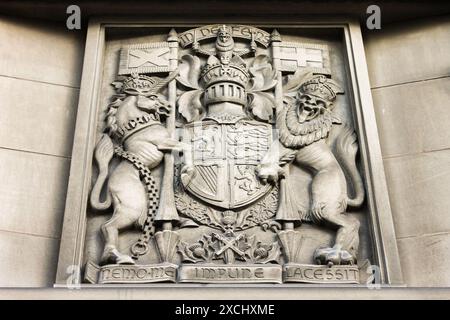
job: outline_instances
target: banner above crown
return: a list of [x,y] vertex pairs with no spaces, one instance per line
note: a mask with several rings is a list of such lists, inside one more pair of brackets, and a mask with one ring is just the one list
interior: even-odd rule
[[[249,26],[241,25],[227,25],[228,30],[233,38],[241,38],[245,39],[252,40],[252,35],[253,33],[254,41],[260,44],[266,48],[270,45],[270,34],[260,29]],[[193,43],[194,39],[198,41],[211,38],[216,38],[219,31],[223,24],[216,24],[214,25],[209,25],[189,30],[179,34],[179,41],[180,45],[184,48]]]

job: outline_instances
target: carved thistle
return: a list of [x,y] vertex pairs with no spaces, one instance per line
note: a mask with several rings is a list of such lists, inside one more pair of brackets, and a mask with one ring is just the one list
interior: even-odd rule
[[[334,110],[344,92],[332,76],[328,47],[322,44],[283,42],[282,37],[275,29],[271,34],[257,28],[240,25],[211,25],[185,31],[178,35],[173,29],[165,42],[134,44],[121,48],[117,80],[112,83],[116,92],[105,110],[102,130],[94,154],[98,170],[90,197],[90,204],[96,215],[102,210],[111,215],[100,227],[103,250],[96,261],[89,261],[86,267],[85,280],[96,283],[142,283],[163,281],[224,283],[274,282],[358,283],[359,220],[347,213],[347,207],[360,207],[364,199],[364,185],[356,164],[357,142],[353,129],[342,121]],[[314,254],[306,257],[304,253],[308,246],[302,223],[333,229],[337,231],[335,242],[316,247]],[[299,169],[309,178],[306,188],[295,187],[299,182]],[[309,278],[310,272],[321,277]]]

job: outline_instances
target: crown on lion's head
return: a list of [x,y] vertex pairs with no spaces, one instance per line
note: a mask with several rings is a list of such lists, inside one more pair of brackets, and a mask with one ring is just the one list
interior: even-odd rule
[[308,95],[312,95],[326,101],[330,102],[330,103],[336,99],[337,94],[344,92],[338,84],[333,80],[326,77],[322,75],[314,75],[304,82],[300,87],[299,92],[299,96],[306,94]]
[[333,80],[323,75],[314,75],[310,73],[306,75],[297,92],[297,119],[299,123],[305,123],[317,119],[325,114],[330,112],[333,107],[333,102],[335,101],[337,94],[344,92],[339,85]]

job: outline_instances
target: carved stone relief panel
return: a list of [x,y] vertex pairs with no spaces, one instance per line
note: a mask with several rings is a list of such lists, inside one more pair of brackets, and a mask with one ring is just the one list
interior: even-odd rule
[[360,137],[356,134],[351,82],[341,38],[332,30],[309,34],[298,29],[257,27],[237,24],[214,24],[197,27],[155,28],[150,32],[134,31],[112,33],[106,38],[98,102],[89,196],[86,200],[85,233],[82,243],[82,282],[100,284],[173,282],[178,283],[345,283],[358,284],[367,280],[366,267],[377,260],[367,198],[367,183],[361,165]]

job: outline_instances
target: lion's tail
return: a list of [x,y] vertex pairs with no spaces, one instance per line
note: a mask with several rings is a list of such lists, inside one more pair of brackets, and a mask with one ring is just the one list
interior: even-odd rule
[[364,186],[362,178],[360,174],[356,165],[356,154],[358,150],[357,140],[355,132],[347,126],[343,125],[344,126],[336,126],[341,128],[339,134],[336,139],[336,148],[337,156],[350,177],[353,188],[355,194],[353,198],[348,197],[347,201],[347,205],[354,208],[361,206],[363,202],[365,197]]
[[100,198],[101,192],[105,183],[106,179],[108,175],[108,170],[109,164],[114,154],[114,146],[112,141],[108,135],[103,134],[96,147],[95,152],[95,158],[99,169],[99,173],[96,181],[92,190],[90,198],[90,202],[92,207],[98,210],[104,210],[108,209],[111,205],[111,196],[108,190],[105,201],[101,202]]

